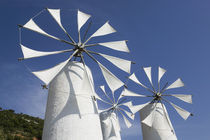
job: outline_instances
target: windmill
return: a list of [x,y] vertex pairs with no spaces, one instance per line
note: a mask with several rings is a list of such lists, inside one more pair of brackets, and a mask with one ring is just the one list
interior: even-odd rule
[[103,134],[103,140],[121,140],[120,129],[118,114],[119,114],[122,116],[125,123],[128,128],[132,127],[131,126],[131,122],[127,119],[127,117],[131,119],[132,120],[134,120],[134,115],[125,109],[121,107],[124,106],[128,108],[132,107],[132,103],[131,101],[127,102],[125,102],[125,97],[123,100],[122,98],[124,97],[120,96],[116,99],[115,98],[113,94],[112,96],[114,97],[112,98],[106,93],[105,88],[104,86],[100,86],[100,87],[107,99],[108,100],[104,100],[101,98],[96,99],[99,101],[100,101],[109,106],[108,108],[101,110],[100,116],[102,132]]
[[175,88],[183,87],[185,85],[179,77],[175,82],[173,82],[169,87],[167,82],[161,89],[160,86],[160,82],[163,75],[165,74],[166,70],[160,67],[159,66],[158,75],[158,89],[156,90],[153,85],[151,71],[151,67],[144,67],[143,69],[147,76],[152,87],[152,89],[149,88],[143,84],[139,81],[134,72],[130,77],[129,75],[129,79],[147,90],[153,94],[151,95],[144,95],[135,93],[125,88],[122,94],[122,96],[130,96],[148,98],[152,99],[149,102],[131,107],[130,109],[134,115],[138,110],[140,113],[142,127],[143,139],[146,140],[177,140],[173,127],[170,120],[165,106],[163,102],[170,104],[178,113],[185,121],[192,114],[180,107],[169,101],[169,100],[165,98],[171,96],[177,98],[187,103],[192,103],[192,95],[178,94],[166,94],[165,91]]
[[[101,70],[106,82],[110,87],[113,92],[124,84],[124,83],[113,74],[92,55],[96,55],[101,56],[122,70],[129,73],[130,69],[131,61],[88,50],[88,48],[99,46],[102,46],[116,51],[129,52],[125,40],[101,43],[89,44],[87,43],[92,39],[99,36],[104,36],[116,32],[116,30],[107,22],[92,34],[89,38],[84,41],[82,40],[80,32],[83,26],[90,19],[90,15],[78,10],[77,13],[77,18],[78,42],[76,42],[70,34],[66,30],[62,24],[61,19],[61,9],[50,9],[46,8],[28,21],[25,25],[19,25],[20,32],[26,29],[66,44],[70,46],[70,49],[50,52],[46,52],[34,50],[25,46],[20,41],[20,44],[24,57],[18,59],[21,60],[63,53],[71,53],[68,59],[48,69],[31,72],[46,84],[42,88],[46,88],[49,84],[49,88],[47,106],[45,116],[45,121],[43,135],[43,140],[82,140],[86,139],[97,140],[101,140],[102,136],[99,117],[95,98],[99,97],[95,94],[91,71],[89,69],[85,64],[84,59],[90,59],[97,63]],[[46,10],[49,13],[64,33],[65,33],[69,40],[61,39],[48,33],[39,27],[37,23],[35,23],[34,19]],[[89,27],[88,27],[84,34],[83,39],[86,37]],[[80,58],[80,61],[72,61],[74,58]],[[90,21],[89,25],[91,25]]]

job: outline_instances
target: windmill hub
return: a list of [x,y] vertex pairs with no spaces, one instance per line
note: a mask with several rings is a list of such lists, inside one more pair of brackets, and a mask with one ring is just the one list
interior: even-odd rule
[[158,101],[159,100],[161,99],[161,92],[160,94],[159,92],[154,95],[154,100]]
[[75,47],[74,50],[78,50],[78,52],[73,56],[77,57],[81,57],[81,53],[84,52],[84,45],[80,43],[77,44],[73,46]]
[[117,109],[117,104],[113,104],[113,108],[111,109]]

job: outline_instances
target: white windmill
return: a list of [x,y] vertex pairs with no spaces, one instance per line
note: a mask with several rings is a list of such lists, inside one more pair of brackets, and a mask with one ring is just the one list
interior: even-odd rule
[[170,89],[182,87],[184,86],[184,84],[179,77],[175,82],[168,86],[167,87],[168,83],[166,83],[164,87],[160,90],[160,81],[162,77],[165,73],[167,71],[160,67],[159,66],[158,77],[158,90],[155,89],[153,85],[151,73],[151,67],[144,67],[143,69],[147,76],[152,87],[152,89],[149,88],[140,82],[137,78],[134,72],[129,78],[131,80],[152,93],[152,95],[144,95],[135,93],[125,88],[122,94],[122,96],[130,96],[143,97],[152,98],[149,102],[131,107],[130,109],[134,115],[138,110],[140,113],[142,128],[143,139],[146,140],[177,140],[174,130],[168,115],[167,111],[163,102],[169,103],[178,113],[182,118],[186,120],[192,114],[171,102],[166,99],[165,97],[169,97],[170,96],[175,97],[187,103],[192,103],[192,95],[178,94],[166,94],[165,91]]
[[108,100],[104,100],[101,98],[96,99],[99,100],[109,106],[108,108],[101,110],[100,116],[102,132],[103,134],[103,140],[121,140],[121,138],[120,131],[121,131],[119,123],[118,114],[119,114],[122,116],[125,123],[128,128],[132,127],[131,126],[131,122],[127,119],[127,117],[131,119],[132,120],[134,120],[135,115],[134,115],[122,107],[123,106],[127,107],[128,109],[133,106],[132,105],[132,101],[126,102],[124,97],[120,96],[116,99],[112,92],[112,98],[106,93],[105,88],[104,86],[100,86],[100,87],[107,99]]
[[[131,61],[87,50],[87,48],[100,45],[117,51],[129,52],[125,40],[121,41],[105,42],[106,43],[87,44],[93,38],[110,34],[116,32],[116,30],[112,28],[108,21],[103,25],[84,42],[81,41],[80,31],[83,26],[91,16],[78,10],[77,13],[78,35],[78,42],[75,42],[73,38],[67,32],[63,26],[61,20],[61,9],[48,9],[48,8],[43,11],[48,11],[49,13],[68,37],[69,41],[61,39],[55,36],[49,34],[42,29],[35,23],[34,18],[41,14],[42,12],[32,18],[24,25],[19,25],[20,29],[27,29],[38,33],[45,36],[69,45],[71,49],[50,52],[36,51],[21,44],[20,43],[24,58],[20,58],[19,60],[30,59],[30,58],[46,56],[55,54],[71,52],[71,53],[68,59],[51,68],[39,71],[31,72],[45,83],[44,88],[49,84],[49,89],[47,105],[45,116],[45,121],[43,135],[43,140],[85,140],[83,139],[92,140],[102,140],[102,136],[100,122],[96,103],[94,99],[97,98],[97,94],[95,94],[91,71],[89,69],[85,64],[84,59],[84,54],[86,59],[90,59],[96,62],[100,68],[105,79],[113,92],[124,84],[124,83],[113,74],[103,65],[92,56],[94,55],[98,55],[103,57],[115,65],[123,71],[130,72]],[[72,57],[78,57],[82,60],[80,62],[72,61]],[[88,28],[84,36],[86,36],[89,28]]]

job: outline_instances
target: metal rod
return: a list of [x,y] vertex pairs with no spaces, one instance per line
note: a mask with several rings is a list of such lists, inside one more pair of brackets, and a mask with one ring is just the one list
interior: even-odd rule
[[65,31],[65,32],[70,40],[71,40],[73,44],[77,44],[76,43],[73,39],[68,33],[68,32]]
[[92,56],[92,55],[87,52],[88,51],[84,49],[83,48],[84,52],[86,52],[88,56],[92,59],[98,64],[100,63]]
[[168,81],[161,90],[160,93],[163,94],[161,93],[165,92],[165,90],[168,84]]
[[84,45],[86,47],[90,47],[99,45],[97,42],[96,44],[92,44]]
[[[116,103],[119,104],[119,105],[126,100],[128,99],[125,98],[121,101]],[[119,100],[118,99],[118,101],[119,101]]]
[[75,44],[65,40],[60,39],[59,41],[69,44],[73,46],[75,46]]
[[83,37],[82,41],[83,43],[85,39],[90,28],[92,24],[92,19],[89,23],[88,27]]
[[[73,51],[75,49],[67,49],[69,50],[64,50],[61,52],[56,53],[52,54],[44,55],[45,56],[57,54],[69,52]],[[18,58],[18,61],[26,60],[27,59],[35,58],[36,57],[31,57],[29,58]],[[36,56],[39,57],[43,57],[41,56]]]
[[114,104],[114,103],[109,96],[108,96],[106,92],[104,92],[105,96],[110,100],[110,102]]
[[162,101],[160,100],[161,105],[163,109],[164,115],[170,128],[171,128],[172,133],[174,133],[173,127],[171,125],[169,121],[169,119],[166,113],[165,108],[163,105]]
[[92,53],[97,55],[101,55],[98,53],[93,51],[87,50],[87,52]]

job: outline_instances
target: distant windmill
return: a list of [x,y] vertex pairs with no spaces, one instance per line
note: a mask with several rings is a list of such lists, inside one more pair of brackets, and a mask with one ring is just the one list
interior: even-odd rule
[[164,87],[160,90],[160,81],[162,77],[165,73],[167,71],[160,67],[159,66],[158,77],[158,90],[155,89],[153,85],[151,73],[151,67],[144,67],[143,69],[147,76],[152,87],[152,89],[149,88],[143,84],[139,81],[134,72],[130,77],[129,75],[129,79],[133,81],[139,85],[152,93],[152,95],[144,95],[135,93],[127,89],[124,89],[122,96],[129,96],[144,97],[151,98],[151,101],[147,102],[147,103],[134,106],[130,108],[133,113],[134,114],[139,111],[140,113],[142,127],[143,139],[146,140],[177,140],[173,127],[170,120],[166,109],[163,103],[163,101],[170,104],[178,113],[182,118],[186,120],[192,114],[171,102],[166,99],[165,97],[169,97],[170,96],[175,97],[183,101],[188,103],[192,103],[192,95],[176,94],[166,94],[165,91],[170,89],[182,87],[184,86],[184,84],[179,77],[175,82],[168,86],[167,87],[168,83],[166,83]]
[[122,98],[124,97],[120,96],[116,99],[115,98],[113,94],[113,99],[106,93],[105,88],[104,86],[100,86],[104,94],[109,102],[100,98],[99,100],[104,103],[108,105],[109,107],[105,109],[101,110],[100,116],[102,132],[103,134],[103,140],[121,140],[120,129],[121,131],[119,123],[118,114],[119,114],[122,116],[125,123],[128,128],[131,127],[131,122],[126,118],[128,117],[133,120],[135,116],[134,115],[123,108],[122,107],[122,106],[126,106],[128,109],[133,106],[131,101],[127,102],[125,102],[125,97],[123,100]]
[[[19,60],[23,60],[32,58],[45,56],[62,53],[68,53],[72,52],[68,59],[51,68],[44,70],[31,72],[46,84],[42,88],[46,88],[49,83],[49,90],[43,135],[43,140],[82,140],[86,139],[91,140],[102,140],[102,136],[100,122],[98,114],[97,105],[94,99],[99,97],[95,94],[91,72],[85,64],[84,58],[84,53],[87,57],[86,59],[90,59],[96,62],[100,68],[105,79],[112,91],[114,91],[123,85],[124,83],[113,74],[103,65],[91,55],[98,55],[103,57],[122,70],[129,73],[130,69],[131,61],[87,50],[87,48],[100,45],[117,51],[129,52],[125,40],[121,41],[105,42],[106,43],[87,44],[93,38],[110,34],[116,32],[116,30],[112,28],[108,22],[107,22],[94,33],[86,40],[82,42],[80,32],[81,29],[91,16],[78,10],[77,13],[78,35],[78,42],[75,42],[73,38],[67,32],[63,26],[61,20],[60,9],[50,9],[46,9],[53,18],[68,37],[69,41],[58,38],[47,33],[36,24],[34,20],[39,14],[31,19],[25,25],[19,25],[20,29],[24,28],[36,32],[40,34],[69,45],[71,49],[49,52],[44,52],[31,49],[21,44],[20,43],[24,58],[20,58]],[[80,58],[80,62],[72,61],[73,58]],[[83,38],[85,38],[89,29],[88,27]]]

